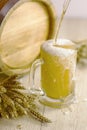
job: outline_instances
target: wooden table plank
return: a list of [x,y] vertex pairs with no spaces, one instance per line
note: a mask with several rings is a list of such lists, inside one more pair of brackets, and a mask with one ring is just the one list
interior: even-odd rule
[[86,124],[87,120],[86,117],[87,119],[87,102],[84,101],[87,99],[87,93],[86,95],[87,87],[87,80],[86,76],[87,74],[87,70],[86,68],[84,69],[77,69],[77,81],[76,85],[77,83],[76,90],[76,98],[77,102],[76,100],[77,103],[73,104],[70,106],[71,110],[71,113],[67,108],[62,110],[47,108],[46,106],[45,110],[45,114],[52,120],[53,120],[52,124],[45,126],[43,125],[41,130],[54,130],[52,129],[59,130],[57,129],[62,130],[82,130],[84,127],[84,130],[87,130]]
[[[48,124],[42,124],[39,122],[31,118],[25,117],[19,118],[14,120],[10,120],[2,119],[0,121],[0,130],[84,130],[82,129],[87,130],[87,67],[82,67],[84,68],[77,68],[76,77],[77,77],[76,82],[76,95],[77,103],[71,105],[71,113],[67,108],[65,109],[59,110],[61,109],[55,109],[47,107],[41,106],[41,112],[46,116],[52,120],[52,123]],[[67,21],[66,19],[64,23],[63,22],[64,31],[62,27],[61,30],[60,37],[69,38],[74,40],[77,39],[77,40],[80,39],[86,38],[87,34],[87,20],[78,20],[74,19],[74,20]],[[26,86],[24,87],[29,88],[29,75],[28,75],[22,79],[21,78],[21,82]],[[40,75],[38,75],[36,81],[37,86],[40,86],[39,82],[40,78],[39,79]]]

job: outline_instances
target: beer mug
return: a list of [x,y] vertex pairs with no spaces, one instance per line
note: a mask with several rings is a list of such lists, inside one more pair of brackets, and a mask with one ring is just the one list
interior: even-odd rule
[[[61,107],[69,104],[72,103],[75,97],[75,79],[76,65],[76,61],[77,53],[75,48],[75,44],[71,41],[67,39],[58,39],[56,44],[55,45],[54,40],[51,40],[45,41],[41,47],[41,58],[36,60],[32,65],[30,72],[30,89],[31,93],[40,95],[39,96],[39,101],[44,104],[48,106],[55,107]],[[40,79],[41,86],[38,87],[40,88],[36,88],[35,81],[35,76],[36,70],[39,65],[41,68],[39,74],[41,71],[41,81]]]

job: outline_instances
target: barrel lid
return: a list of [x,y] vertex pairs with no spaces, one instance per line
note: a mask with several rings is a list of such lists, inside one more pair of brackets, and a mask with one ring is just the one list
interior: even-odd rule
[[[7,1],[0,11],[0,20],[1,24],[0,29],[0,57],[2,62],[7,66],[8,66],[9,70],[16,69],[23,69],[27,67],[36,59],[40,52],[40,47],[42,43],[46,40],[51,39],[53,38],[55,33],[56,19],[56,15],[55,10],[52,4],[49,0],[11,0]],[[0,66],[3,68],[5,67]]]

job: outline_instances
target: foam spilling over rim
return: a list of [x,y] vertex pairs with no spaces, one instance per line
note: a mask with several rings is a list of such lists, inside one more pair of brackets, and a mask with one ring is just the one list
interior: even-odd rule
[[72,55],[73,55],[73,52],[74,54],[76,50],[75,49],[76,46],[75,45],[73,42],[67,39],[58,39],[56,44],[55,45],[54,40],[49,40],[44,43],[41,48],[43,49],[41,50],[44,50],[50,54],[54,56],[66,57]]
[[43,59],[45,56],[44,57],[45,52],[48,54],[50,54],[46,56],[48,56],[50,58],[49,55],[50,55],[51,55],[52,60],[53,59],[54,59],[53,63],[54,61],[56,65],[61,66],[61,65],[63,66],[63,70],[62,71],[64,72],[60,73],[63,75],[65,71],[65,70],[69,70],[70,71],[70,75],[72,75],[73,79],[75,79],[76,63],[77,51],[75,49],[76,46],[75,43],[72,42],[72,41],[65,39],[58,39],[56,44],[55,45],[54,40],[49,40],[44,43],[43,45],[42,43],[41,49],[43,53],[42,52]]

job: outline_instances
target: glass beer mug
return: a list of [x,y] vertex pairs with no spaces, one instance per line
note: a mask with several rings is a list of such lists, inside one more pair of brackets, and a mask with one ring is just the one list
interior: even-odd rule
[[[72,41],[65,39],[58,39],[56,44],[54,44],[54,40],[51,40],[45,41],[41,47],[41,58],[36,60],[32,65],[30,73],[30,91],[34,94],[39,94],[39,98],[40,102],[48,106],[55,107],[57,108],[60,107],[67,105],[73,102],[75,95],[75,79],[76,63],[76,59],[77,53],[75,49],[75,45]],[[39,66],[41,66],[41,81],[40,79],[41,84],[40,88],[37,89],[35,85],[35,78],[36,68]]]

